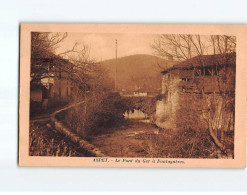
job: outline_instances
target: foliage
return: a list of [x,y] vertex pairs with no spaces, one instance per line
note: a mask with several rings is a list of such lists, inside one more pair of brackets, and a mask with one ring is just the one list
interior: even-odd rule
[[156,108],[156,99],[152,97],[125,97],[124,99],[126,107],[126,111],[129,112],[134,112],[135,108],[137,110],[140,110],[145,113],[149,116],[155,114]]
[[68,156],[72,157],[74,156],[81,157],[90,156],[87,151],[82,150],[79,146],[70,141],[70,140],[60,133],[55,130],[52,129],[51,126],[48,126],[39,122],[40,123],[30,123],[29,140],[30,147],[29,148],[29,155],[32,156]]
[[231,53],[236,51],[236,37],[232,36],[222,35],[218,35],[204,36],[200,35],[180,34],[162,34],[159,38],[155,40],[152,46],[155,55],[162,57],[171,57],[177,61],[182,61],[190,59],[196,56],[201,56],[206,55],[211,53],[215,54]]
[[[161,158],[159,157],[168,158],[229,158],[227,157],[233,158],[233,144],[229,145],[230,150],[229,151],[229,155],[227,156],[218,149],[214,143],[214,141],[206,129],[195,129],[197,130],[190,129],[185,130],[177,131],[170,131],[166,130],[167,132],[159,133],[158,135],[152,134],[149,135],[149,141],[144,142],[143,145],[144,149],[147,154],[145,155],[154,158]],[[233,135],[225,135],[229,140],[233,140]]]
[[[93,93],[88,96],[86,102],[79,106],[74,108],[72,108],[67,111],[60,114],[60,118],[65,124],[67,126],[73,131],[79,134],[84,137],[91,135],[98,134],[104,132],[108,128],[115,126],[123,122],[124,117],[123,115],[126,109],[126,106],[121,96],[117,93],[103,93],[96,93],[98,94]],[[65,119],[66,116],[66,121]]]
[[155,105],[156,99],[151,97],[123,97],[116,93],[104,91],[89,93],[84,102],[79,106],[71,109],[58,115],[59,119],[65,123],[74,133],[77,133],[84,137],[91,135],[102,133],[108,129],[120,125],[124,122],[124,112],[134,112],[134,109],[141,110],[149,116],[155,115]]
[[[199,69],[198,77],[200,80],[200,85],[197,85],[198,90],[202,95],[202,100],[198,102],[194,100],[190,107],[181,105],[181,108],[179,112],[178,123],[179,126],[185,129],[194,128],[196,125],[195,121],[201,122],[197,126],[203,126],[202,121],[206,122],[209,133],[214,142],[223,152],[228,153],[226,149],[227,143],[224,142],[224,131],[228,130],[227,126],[234,126],[234,116],[231,117],[234,112],[234,98],[231,97],[235,95],[235,70],[234,66],[229,72],[227,66],[236,64],[235,56],[236,48],[236,36],[218,35],[205,36],[199,35],[177,34],[178,35],[170,34],[171,35],[164,34],[157,39],[152,46],[156,55],[160,56],[173,58],[178,61],[185,61],[190,63],[191,67]],[[206,60],[205,55],[209,55],[210,53],[213,58],[211,65],[213,65],[214,70],[211,71],[211,78],[216,78],[214,85],[218,86],[219,91],[214,90],[210,93],[215,94],[217,93],[220,98],[210,98],[205,94],[205,90],[207,83],[205,68]],[[196,55],[197,62],[193,60]],[[233,124],[227,125],[228,121]],[[202,116],[204,120],[199,120]],[[188,101],[190,101],[190,97],[188,97]],[[218,135],[218,131],[220,132],[220,136]],[[229,75],[230,72],[234,74]],[[182,125],[180,124],[183,119]],[[230,107],[232,109],[226,109]]]
[[32,32],[31,35],[31,84],[36,83],[40,83],[41,79],[50,77],[54,75],[52,71],[51,71],[54,64],[53,58],[59,59],[57,58],[59,57],[55,55],[55,51],[59,46],[62,41],[67,37],[67,33],[60,33],[38,32]]
[[203,129],[207,128],[207,125],[202,117],[203,109],[201,105],[203,100],[202,99],[202,95],[200,94],[183,94],[180,99],[177,114],[176,121],[177,129],[180,131],[184,131],[190,129],[198,130],[199,129]]

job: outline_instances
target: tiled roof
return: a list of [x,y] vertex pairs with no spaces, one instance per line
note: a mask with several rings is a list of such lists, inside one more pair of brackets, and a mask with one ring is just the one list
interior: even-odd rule
[[53,62],[54,59],[57,62],[62,62],[68,64],[72,64],[72,63],[68,61],[70,60],[65,59],[58,55],[56,55],[53,53],[49,51],[45,50],[40,50],[38,53],[32,54],[32,63],[37,64],[44,62],[44,60],[47,60],[47,62]]
[[197,56],[190,59],[176,64],[171,67],[168,68],[163,70],[162,72],[163,74],[169,71],[177,69],[191,69],[195,67],[210,67],[218,65],[216,66],[221,66],[225,64],[229,66],[235,66],[236,64],[236,53],[228,53],[230,54],[222,55],[219,54],[215,55],[209,55]]

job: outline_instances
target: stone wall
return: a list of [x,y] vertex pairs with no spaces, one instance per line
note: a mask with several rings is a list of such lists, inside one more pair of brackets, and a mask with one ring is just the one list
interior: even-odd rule
[[163,99],[156,102],[156,125],[159,127],[167,129],[176,129],[176,113],[179,108],[179,98],[180,90],[179,85],[181,81],[181,79],[179,79],[178,75],[168,73],[163,76],[162,83],[162,89]]
[[79,105],[83,103],[81,102],[78,103],[59,110],[55,112],[51,115],[51,120],[52,124],[55,128],[55,129],[63,134],[67,137],[73,142],[77,144],[83,149],[89,153],[93,156],[100,157],[105,157],[106,155],[102,153],[99,149],[85,140],[81,138],[81,137],[74,133],[72,131],[65,127],[63,123],[57,119],[56,120],[56,115],[63,111],[67,110],[71,108]]
[[[171,129],[175,130],[193,128],[208,128],[207,119],[211,119],[210,120],[214,129],[234,130],[234,97],[223,100],[223,96],[219,94],[219,86],[222,88],[223,84],[218,85],[216,76],[205,76],[203,79],[195,77],[192,70],[174,70],[163,75],[162,82],[162,99],[156,102],[156,126],[166,129]],[[232,68],[228,68],[227,73],[227,81],[226,85],[230,86],[225,88],[234,95],[235,76],[235,72]],[[199,88],[204,87],[205,94],[203,96]],[[209,110],[213,111],[212,115],[209,118]],[[221,107],[225,102],[226,108]],[[228,108],[230,104],[231,108]]]

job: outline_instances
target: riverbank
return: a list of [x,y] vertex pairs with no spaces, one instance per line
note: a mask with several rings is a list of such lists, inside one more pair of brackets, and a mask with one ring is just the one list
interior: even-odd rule
[[90,156],[90,154],[86,151],[82,149],[79,145],[73,142],[68,138],[56,130],[46,122],[38,121],[40,122],[32,122],[30,123],[29,144],[30,145],[29,150],[29,155],[32,156],[53,156],[84,157]]
[[[116,129],[109,130],[109,131],[102,134],[93,136],[89,138],[89,142],[90,142],[101,150],[106,156],[115,157],[131,157],[154,158],[231,158],[224,155],[215,145],[212,141],[210,136],[207,130],[190,130],[178,132],[173,131],[165,129],[161,129],[151,124],[147,123],[140,122],[137,120],[127,120],[126,124]],[[232,150],[233,153],[233,147]]]

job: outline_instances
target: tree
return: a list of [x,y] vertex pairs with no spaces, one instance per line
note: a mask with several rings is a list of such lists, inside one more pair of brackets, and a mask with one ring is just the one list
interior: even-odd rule
[[[236,39],[234,36],[218,35],[207,36],[183,34],[173,35],[169,35],[165,34],[160,36],[157,40],[155,40],[152,46],[155,55],[163,57],[173,57],[173,59],[179,62],[189,60],[193,68],[199,62],[201,71],[198,72],[201,84],[196,86],[201,93],[203,110],[201,114],[208,125],[209,132],[216,145],[224,152],[227,153],[224,143],[224,128],[227,128],[226,121],[229,121],[229,112],[234,112],[234,94],[232,88],[235,84],[235,74],[229,81],[228,72],[226,66],[234,60],[235,60],[236,43]],[[214,91],[211,98],[205,95],[205,70],[205,55],[210,55],[215,67],[214,71],[210,72],[211,76],[215,76],[217,79],[217,85],[219,89],[218,96],[220,98],[216,98],[216,91]],[[220,130],[220,136],[218,133]]]
[[[70,101],[78,102],[82,102],[82,105],[70,109],[66,114],[66,119],[65,123],[78,133],[85,135],[92,131],[96,131],[95,124],[99,130],[98,123],[110,123],[111,119],[118,118],[122,113],[121,109],[117,108],[111,116],[111,108],[115,108],[114,101],[118,103],[119,96],[110,96],[109,93],[113,88],[112,83],[109,79],[108,73],[106,71],[96,60],[90,57],[90,47],[84,44],[80,45],[76,42],[72,48],[65,50],[60,53],[56,52],[68,35],[67,33],[32,32],[31,37],[31,86],[34,84],[38,84],[42,85],[42,79],[60,77],[69,81],[70,84],[73,85],[73,93]],[[106,116],[110,119],[106,122],[105,122]]]
[[66,61],[63,57],[68,54],[71,53],[77,53],[79,52],[77,48],[78,45],[77,41],[71,49],[66,50],[61,53],[57,54],[55,54],[57,49],[60,47],[62,42],[67,38],[68,34],[66,33],[62,33],[40,32],[32,32],[31,35],[31,85],[34,84],[40,84],[42,79],[46,78],[55,77],[57,72],[65,68]]
[[61,52],[56,54],[56,50],[60,47],[63,41],[67,38],[68,34],[66,33],[35,32],[32,32],[31,37],[31,72],[32,82],[41,82],[41,79],[52,77],[57,77],[59,72],[63,72],[64,77],[75,85],[79,89],[85,89],[90,87],[90,89],[94,88],[100,84],[104,83],[102,79],[107,78],[102,75],[106,75],[105,71],[101,68],[99,63],[97,63],[94,59],[90,58],[90,47],[84,44],[79,47],[79,43],[76,41],[71,49],[67,49]]

